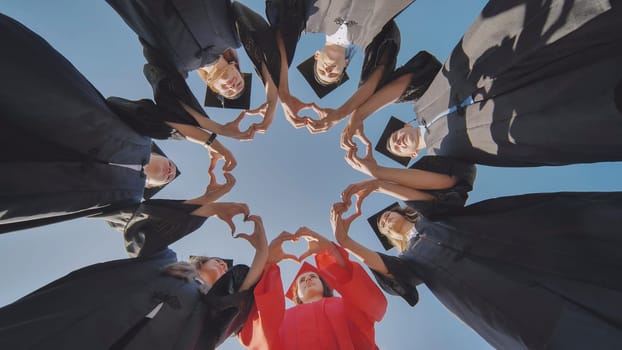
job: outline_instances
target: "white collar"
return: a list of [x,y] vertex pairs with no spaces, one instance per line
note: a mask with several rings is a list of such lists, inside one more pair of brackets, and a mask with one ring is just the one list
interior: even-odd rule
[[332,44],[344,47],[346,48],[350,46],[351,42],[348,37],[348,31],[346,23],[341,24],[336,32],[330,35],[326,35],[326,44]]

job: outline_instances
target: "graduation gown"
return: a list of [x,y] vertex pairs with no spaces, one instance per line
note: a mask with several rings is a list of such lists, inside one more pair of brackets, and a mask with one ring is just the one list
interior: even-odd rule
[[261,68],[262,64],[266,65],[273,81],[278,85],[280,76],[280,55],[271,29],[262,17],[241,3],[228,0],[194,0],[188,1],[170,0],[107,0],[108,4],[115,10],[138,36],[144,48],[144,55],[148,62],[162,70],[168,80],[166,84],[154,87],[155,98],[158,105],[166,110],[167,121],[198,126],[194,118],[186,113],[176,100],[181,100],[199,112],[205,114],[204,110],[184,81],[190,71],[214,63],[226,49],[243,47],[251,60],[257,73],[265,84],[267,77],[263,76]]
[[0,14],[0,45],[6,49],[0,57],[0,74],[6,87],[0,90],[0,150],[0,161],[7,170],[0,173],[0,233],[12,230],[24,220],[68,218],[87,215],[113,205],[139,202],[143,194],[146,177],[142,172],[112,165],[108,163],[144,165],[149,161],[152,140],[139,134],[127,125],[109,108],[101,94],[58,52],[43,39],[13,19]]
[[279,30],[283,39],[289,67],[292,63],[297,44],[303,31],[315,33],[334,34],[340,26],[339,22],[348,21],[348,31],[352,44],[361,47],[365,52],[359,85],[363,84],[376,67],[380,64],[384,64],[384,73],[379,88],[389,81],[395,67],[400,45],[400,33],[398,27],[392,19],[415,0],[401,0],[388,3],[379,1],[365,0],[334,1],[316,0],[276,0],[266,2],[266,15],[271,26],[275,30]]
[[435,220],[423,217],[416,224],[417,235],[412,238],[406,251],[396,257],[381,255],[393,279],[376,273],[376,277],[384,290],[392,294],[401,296],[412,306],[418,301],[417,285],[424,283],[443,305],[493,346],[500,349],[584,349],[596,345],[600,348],[614,349],[622,347],[622,283],[618,277],[622,267],[622,238],[619,234],[620,214],[622,210],[622,192],[598,193],[550,193],[503,197],[484,201],[465,207],[460,214]]
[[285,300],[279,267],[273,264],[267,269],[255,289],[256,306],[252,310],[242,331],[238,336],[242,344],[250,349],[326,349],[354,350],[379,349],[375,344],[374,324],[382,319],[386,310],[386,298],[359,264],[349,261],[347,252],[342,248],[338,247],[346,263],[346,268],[339,266],[329,254],[317,254],[315,260],[320,274],[332,288],[339,292],[342,297],[326,297],[319,301],[307,304],[301,304],[285,310]]
[[458,157],[471,162],[495,166],[525,166],[558,165],[622,160],[622,67],[619,63],[622,58],[622,19],[619,2],[606,0],[553,1],[519,0],[509,1],[491,0],[486,6],[455,48],[422,97],[413,103],[419,124],[430,123],[436,116],[472,97],[475,103],[445,116],[431,125],[425,139],[429,154]]
[[201,205],[188,204],[181,200],[149,199],[139,204],[126,207],[107,214],[95,216],[95,218],[106,220],[111,227],[123,234],[125,246],[129,256],[133,257],[150,255],[164,249],[169,245],[200,228],[207,219],[206,217],[192,215],[191,213]]
[[432,200],[416,200],[406,201],[405,203],[412,207],[416,208],[421,214],[430,218],[443,216],[462,209],[468,198],[468,193],[472,190],[476,175],[476,167],[472,164],[448,157],[436,156],[423,156],[409,168],[416,169],[456,177],[456,184],[450,188],[439,190],[418,190],[434,196]]
[[[241,326],[252,301],[252,291],[237,292],[248,270],[244,265],[237,265],[220,278],[207,294],[201,294],[197,281],[188,281],[161,274],[162,267],[177,261],[175,252],[165,249],[146,257],[118,260],[92,265],[76,271],[0,309],[0,344],[3,349],[100,349],[105,350],[123,344],[123,349],[213,349]],[[162,307],[153,319],[146,321],[145,316],[161,303]]]

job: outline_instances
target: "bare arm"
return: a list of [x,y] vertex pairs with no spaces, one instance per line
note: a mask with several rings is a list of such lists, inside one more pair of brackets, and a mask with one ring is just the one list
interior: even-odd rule
[[263,122],[254,126],[255,130],[259,132],[265,133],[271,124],[274,118],[278,103],[278,97],[279,93],[278,88],[274,82],[264,62],[262,64],[261,68],[262,72],[262,76],[265,77],[265,82],[266,102],[259,108],[263,117]]
[[359,106],[352,112],[352,116],[348,122],[342,133],[341,142],[341,147],[347,150],[356,146],[353,140],[354,136],[364,137],[363,128],[363,121],[372,114],[388,105],[395,102],[402,94],[412,79],[413,74],[406,74],[392,81],[373,94],[364,103]]
[[296,128],[300,128],[306,125],[306,121],[309,117],[301,117],[297,115],[302,109],[311,108],[317,111],[317,106],[313,103],[304,103],[290,93],[288,81],[288,62],[284,43],[279,29],[276,35],[277,42],[281,58],[280,80],[278,88],[278,96],[281,101],[281,103],[286,119]]
[[261,277],[268,258],[268,245],[261,217],[255,215],[251,215],[247,219],[254,222],[254,232],[250,235],[242,233],[236,235],[234,238],[241,238],[247,240],[255,249],[255,255],[248,272],[240,288],[240,291],[247,290],[256,284]]
[[438,190],[451,188],[457,183],[458,179],[454,176],[447,175],[418,169],[404,169],[379,166],[371,154],[371,149],[367,150],[368,154],[363,158],[359,158],[356,154],[356,149],[350,149],[345,157],[347,162],[355,169],[373,177],[414,189],[423,190]]
[[[174,128],[188,140],[192,142],[206,146],[206,143],[212,134],[198,127],[191,125],[170,122],[166,122],[168,126]],[[210,167],[211,171],[215,165],[215,161],[218,159],[223,158],[225,162],[223,169],[225,171],[230,171],[237,166],[237,162],[232,153],[223,145],[217,140],[213,140],[210,146],[209,144],[210,154],[212,158],[212,163]]]
[[254,136],[254,131],[252,127],[250,127],[245,131],[241,131],[238,126],[246,114],[243,111],[236,119],[224,125],[217,123],[203,115],[191,107],[180,101],[179,102],[186,111],[186,112],[192,116],[199,125],[202,128],[217,134],[242,140],[251,140]]
[[355,111],[359,106],[364,105],[367,100],[372,96],[380,81],[385,67],[384,65],[378,65],[364,84],[360,86],[354,94],[342,105],[335,110],[327,109],[328,112],[323,115],[321,119],[317,120],[309,120],[307,126],[309,130],[314,133],[320,132],[324,132],[328,130],[337,123]]
[[350,238],[348,231],[352,221],[361,214],[356,213],[346,219],[341,218],[344,212],[347,211],[347,204],[340,202],[339,203],[335,203],[331,209],[331,222],[336,239],[338,243],[371,269],[388,276],[389,274],[386,266],[378,253],[371,250]]

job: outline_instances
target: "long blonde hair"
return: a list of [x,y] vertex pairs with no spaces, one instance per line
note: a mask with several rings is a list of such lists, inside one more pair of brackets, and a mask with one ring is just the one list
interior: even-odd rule
[[[214,258],[203,256],[193,256],[187,261],[181,261],[164,266],[161,271],[163,274],[190,282],[192,282],[196,278],[200,278],[198,271],[203,264]],[[206,294],[209,290],[212,287],[204,281],[205,283],[200,285],[199,288],[202,293]]]
[[[410,235],[406,233],[399,233],[384,229],[380,225],[380,220],[384,214],[378,217],[377,225],[378,229],[389,241],[398,251],[398,252],[402,252],[406,250],[410,239]],[[408,221],[414,224],[417,223],[420,218],[420,213],[417,211],[409,207],[401,207],[386,212],[384,213],[395,212],[401,215]]]

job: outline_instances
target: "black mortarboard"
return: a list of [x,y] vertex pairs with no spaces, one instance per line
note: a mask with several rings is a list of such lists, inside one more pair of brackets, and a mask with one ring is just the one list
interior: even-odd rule
[[390,152],[387,147],[388,141],[391,135],[396,131],[404,127],[406,123],[392,116],[389,120],[386,126],[375,147],[375,150],[388,157],[403,165],[403,166],[407,166],[411,159],[411,157],[404,157],[396,155]]
[[211,259],[213,258],[217,258],[223,260],[227,265],[228,269],[231,269],[233,266],[233,259],[226,259],[214,256],[212,257],[202,256],[198,256],[191,255],[189,256],[189,260],[191,260],[205,258]]
[[244,89],[242,93],[238,98],[234,99],[228,99],[214,92],[208,87],[207,88],[204,102],[204,106],[209,107],[225,108],[238,109],[249,109],[251,96],[252,74],[250,73],[241,73],[242,77],[244,80]]
[[349,77],[344,69],[343,75],[340,81],[333,84],[325,85],[318,82],[315,75],[315,60],[314,56],[312,56],[297,66],[297,68],[314,91],[319,98],[322,98],[347,81]]
[[378,221],[381,215],[386,212],[389,211],[401,208],[398,202],[392,204],[373,215],[367,218],[368,223],[372,228],[375,234],[383,246],[387,251],[394,247],[392,243],[388,239],[385,235],[380,232],[378,225]]
[[[157,193],[162,190],[165,186],[169,184],[170,182],[168,183],[157,187],[145,188],[143,195],[143,198],[146,200],[151,198]],[[168,158],[164,152],[159,148],[155,142],[152,142],[151,147],[151,152],[162,156]],[[174,178],[171,182],[178,177],[181,173],[176,163],[176,173]]]

